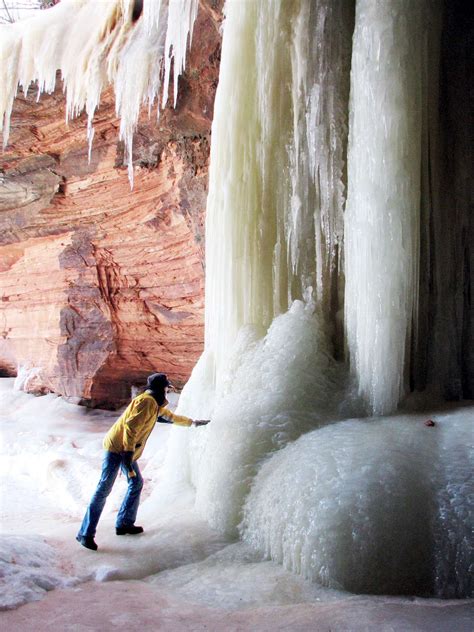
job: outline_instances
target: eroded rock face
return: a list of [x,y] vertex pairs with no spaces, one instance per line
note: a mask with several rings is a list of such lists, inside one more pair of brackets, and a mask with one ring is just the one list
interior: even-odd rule
[[204,271],[204,215],[207,192],[210,132],[220,56],[219,20],[222,2],[203,1],[195,28],[194,47],[188,60],[187,72],[181,79],[177,108],[164,111],[158,120],[143,113],[134,143],[135,185],[130,191],[111,91],[105,95],[95,118],[95,136],[90,164],[87,159],[86,122],[84,116],[65,125],[62,88],[36,102],[35,95],[17,98],[14,108],[10,142],[0,161],[0,372],[13,376],[21,366],[29,371],[25,389],[38,392],[53,391],[92,405],[117,406],[129,399],[131,383],[141,383],[152,370],[165,371],[178,386],[186,381],[203,348]]

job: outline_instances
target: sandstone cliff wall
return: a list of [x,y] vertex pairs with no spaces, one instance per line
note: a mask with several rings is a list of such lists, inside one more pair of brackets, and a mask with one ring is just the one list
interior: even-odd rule
[[204,218],[207,188],[211,122],[220,56],[219,24],[222,2],[202,1],[186,73],[180,80],[180,91],[176,110],[168,108],[157,121],[156,112],[142,114],[134,145],[135,185],[131,192],[124,160],[123,146],[119,141],[112,91],[106,93],[95,118],[95,136],[90,164],[87,158],[86,121],[84,116],[65,125],[64,102],[60,81],[54,95],[43,95],[37,104],[35,93],[16,98],[9,144],[0,161],[0,370],[3,375],[15,375],[21,366],[28,374],[24,389],[35,392],[53,391],[92,405],[118,406],[129,398],[131,384],[141,382],[150,371],[163,370],[179,385],[185,382],[203,347],[204,266]]

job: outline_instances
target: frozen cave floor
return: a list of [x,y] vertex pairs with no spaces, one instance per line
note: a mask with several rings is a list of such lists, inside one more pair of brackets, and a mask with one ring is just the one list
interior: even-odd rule
[[[355,595],[321,588],[286,571],[279,565],[266,561],[256,561],[246,546],[240,543],[226,544],[195,519],[194,527],[184,521],[168,522],[137,537],[119,538],[113,534],[113,522],[109,519],[103,523],[98,540],[102,546],[97,554],[81,548],[74,542],[75,524],[63,530],[61,537],[44,537],[45,542],[54,549],[57,570],[71,586],[54,588],[35,596],[35,600],[0,614],[2,629],[20,632],[73,631],[136,631],[151,630],[175,632],[185,631],[271,631],[278,630],[331,632],[394,631],[471,632],[474,613],[474,600],[449,600]],[[124,578],[152,571],[152,575],[138,579]],[[153,542],[160,543],[157,556],[152,559]]]
[[110,632],[120,630],[136,631],[155,630],[170,632],[192,631],[256,631],[260,632],[286,630],[294,632],[303,631],[333,632],[352,631],[427,631],[466,632],[472,630],[473,603],[433,600],[419,600],[411,601],[393,598],[348,596],[344,599],[318,603],[297,603],[290,605],[266,605],[232,609],[205,606],[190,599],[180,598],[166,590],[138,580],[102,583],[88,582],[72,589],[61,589],[50,592],[41,600],[1,614],[3,629],[21,632],[41,632],[52,629],[65,632],[96,631]]
[[1,433],[2,441],[0,564],[0,623],[3,629],[18,632],[67,631],[158,630],[178,632],[182,630],[232,631],[301,630],[333,631],[386,631],[469,632],[473,629],[474,601],[355,595],[318,586],[255,554],[245,543],[226,541],[193,512],[194,492],[183,483],[168,489],[162,480],[169,426],[158,426],[152,436],[141,468],[146,482],[138,522],[145,527],[144,535],[116,537],[113,520],[125,488],[124,478],[118,480],[106,508],[97,533],[98,553],[85,550],[74,539],[87,503],[98,478],[101,461],[101,439],[117,413],[84,410],[51,395],[38,398],[13,390],[13,380],[1,379],[0,384]]

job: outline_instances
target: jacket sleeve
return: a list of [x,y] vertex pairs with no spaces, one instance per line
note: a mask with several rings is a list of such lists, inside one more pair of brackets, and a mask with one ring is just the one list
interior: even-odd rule
[[158,423],[172,423],[177,425],[186,426],[191,426],[193,420],[185,416],[178,415],[174,413],[170,410],[165,407],[160,408],[157,420]]
[[142,426],[151,413],[150,408],[150,402],[145,399],[138,402],[130,411],[130,412],[124,420],[123,431],[123,445],[124,451],[134,451],[136,446],[136,439]]

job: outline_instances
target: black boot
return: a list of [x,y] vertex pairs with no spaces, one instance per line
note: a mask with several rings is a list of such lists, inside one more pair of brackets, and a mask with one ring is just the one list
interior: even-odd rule
[[116,534],[119,535],[127,535],[125,534],[134,535],[142,533],[143,533],[144,529],[140,526],[130,525],[124,525],[121,527],[117,527],[116,530]]
[[86,548],[94,551],[98,550],[98,548],[97,544],[96,544],[93,536],[84,536],[78,535],[77,534],[76,539],[80,544]]

